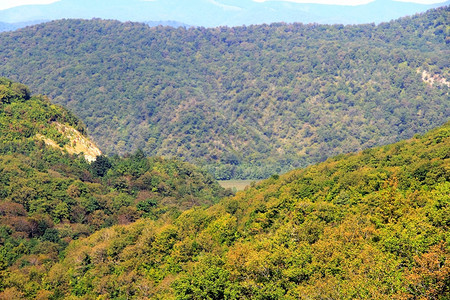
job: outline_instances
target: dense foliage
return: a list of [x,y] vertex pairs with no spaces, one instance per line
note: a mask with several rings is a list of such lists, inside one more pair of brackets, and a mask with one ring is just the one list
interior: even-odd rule
[[[143,219],[129,225],[119,225],[98,231],[89,237],[72,242],[57,263],[28,253],[7,269],[7,258],[3,252],[3,292],[0,296],[21,295],[28,298],[73,299],[314,299],[449,299],[450,293],[450,122],[442,127],[422,136],[379,148],[365,150],[356,154],[341,155],[320,164],[271,178],[209,208],[193,208],[179,215],[157,220]],[[25,246],[17,244],[15,254]]]
[[64,123],[74,128],[80,132],[85,134],[85,127],[73,114],[59,106],[52,104],[47,98],[42,96],[31,97],[31,93],[28,87],[20,83],[13,82],[5,78],[0,78],[0,139],[3,154],[10,144],[17,142],[24,142],[40,133],[54,140],[63,145],[68,142],[64,137],[64,135],[53,126],[54,122]]
[[[98,20],[61,20],[0,34],[0,74],[25,82],[41,93],[47,94],[57,103],[67,106],[83,119],[93,137],[105,152],[120,154],[142,148],[146,154],[180,157],[207,166],[216,178],[265,178],[272,174],[324,160],[329,156],[393,142],[430,129],[445,122],[449,116],[449,6],[419,15],[377,25],[340,26],[289,24],[277,24],[227,28],[191,28],[149,27],[143,24]],[[434,80],[434,84],[423,82],[424,71]]]
[[82,155],[71,155],[64,153],[59,149],[47,146],[37,134],[50,138],[61,145],[70,142],[55,124],[62,123],[82,131],[84,127],[70,112],[49,102],[44,96],[32,96],[28,88],[23,85],[0,77],[0,291],[9,285],[6,279],[10,273],[14,278],[20,274],[10,271],[17,268],[30,267],[36,263],[45,264],[55,261],[69,243],[81,237],[89,235],[99,229],[117,224],[126,224],[143,217],[157,219],[163,215],[179,215],[182,211],[197,205],[211,205],[225,195],[229,195],[213,180],[212,176],[184,162],[180,162],[173,159],[147,158],[141,150],[121,158],[117,156],[113,157],[99,156],[96,161],[89,164]]

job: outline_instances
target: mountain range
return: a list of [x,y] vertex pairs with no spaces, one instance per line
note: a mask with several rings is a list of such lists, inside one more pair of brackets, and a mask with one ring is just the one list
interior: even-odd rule
[[347,5],[331,5],[273,1],[256,2],[252,0],[192,0],[188,1],[168,0],[145,1],[141,0],[62,0],[51,4],[43,5],[24,5],[0,11],[0,21],[8,23],[27,22],[39,20],[52,20],[66,18],[79,18],[88,19],[93,18],[114,19],[122,21],[137,21],[142,22],[166,20],[170,20],[189,25],[210,27],[223,26],[234,26],[281,22],[290,22],[333,24],[354,24],[387,22],[393,19],[422,12],[431,8],[448,5],[449,1],[442,3],[428,5],[390,0],[376,0],[367,4],[351,6]]
[[[450,37],[449,32],[450,6],[380,24],[340,25],[285,23],[212,28],[181,26],[150,26],[141,22],[94,19],[68,19],[51,21],[0,34],[0,77],[0,92],[0,299],[154,299],[175,300],[208,299],[322,300],[375,299],[379,300],[450,299]],[[219,179],[242,178],[265,178],[236,193],[219,185],[212,175]],[[239,3],[208,1],[227,9]]]

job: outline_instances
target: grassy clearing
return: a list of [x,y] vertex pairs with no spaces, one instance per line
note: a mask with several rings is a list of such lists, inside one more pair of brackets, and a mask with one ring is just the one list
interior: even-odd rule
[[221,186],[225,188],[229,188],[233,190],[240,191],[244,190],[247,186],[250,186],[252,182],[257,182],[257,180],[221,180],[219,181],[218,181]]

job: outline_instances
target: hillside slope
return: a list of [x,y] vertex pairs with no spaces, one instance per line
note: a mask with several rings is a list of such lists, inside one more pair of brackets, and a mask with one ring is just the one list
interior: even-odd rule
[[31,97],[31,93],[27,86],[20,83],[13,82],[5,78],[0,78],[0,101],[1,107],[0,130],[0,140],[2,143],[2,148],[6,148],[8,144],[17,142],[24,143],[34,142],[41,140],[54,148],[67,151],[72,154],[78,154],[83,153],[86,159],[90,161],[94,161],[96,157],[101,155],[101,151],[90,141],[86,135],[86,130],[84,124],[71,113],[63,108],[53,104],[45,97],[41,96]]
[[[210,206],[227,194],[209,174],[187,163],[159,158],[148,158],[140,151],[125,157],[113,157],[97,156],[95,161],[89,163],[83,153],[74,153],[79,150],[94,149],[87,138],[82,123],[68,111],[51,103],[44,96],[32,96],[29,89],[24,85],[0,77],[0,292],[9,286],[9,280],[21,275],[12,270],[26,266],[39,268],[58,259],[70,241],[90,235],[98,229],[132,222],[142,217],[156,219],[178,214],[194,206]],[[13,293],[9,296],[2,295],[0,299],[16,299],[21,295]]]
[[72,242],[59,262],[51,266],[38,263],[15,265],[6,277],[7,289],[2,293],[22,293],[28,297],[37,295],[61,299],[71,297],[75,299],[147,298],[156,299],[447,299],[450,295],[450,123],[421,136],[390,145],[332,158],[323,163],[271,178],[209,208],[199,208],[188,210],[177,217],[156,221],[143,219],[126,226],[117,226],[99,231],[87,238]]
[[163,27],[149,28],[143,24],[96,20],[65,20],[52,22],[0,35],[0,73],[26,83],[39,92],[50,96],[54,102],[68,107],[83,119],[96,142],[105,153],[125,153],[141,148],[148,154],[179,157],[208,167],[218,179],[241,178],[262,178],[323,160],[329,156],[394,142],[443,124],[450,115],[448,85],[436,83],[432,85],[422,79],[423,71],[450,82],[449,69],[448,31],[449,6],[423,14],[378,25],[336,26],[281,24],[228,28],[175,28]]

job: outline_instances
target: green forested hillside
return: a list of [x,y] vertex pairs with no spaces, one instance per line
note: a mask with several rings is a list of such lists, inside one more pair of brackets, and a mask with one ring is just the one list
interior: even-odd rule
[[320,164],[273,177],[209,208],[194,208],[156,221],[146,218],[129,225],[119,225],[99,231],[87,238],[72,241],[57,263],[42,260],[30,254],[8,267],[3,263],[3,298],[13,295],[22,295],[27,298],[56,299],[342,299],[448,299],[450,295],[450,123],[421,136],[379,148],[370,149],[354,154],[340,155]]
[[288,24],[277,24],[227,28],[191,28],[149,27],[143,24],[98,20],[63,20],[0,34],[0,74],[24,82],[40,93],[49,95],[53,102],[68,106],[86,123],[90,133],[105,153],[122,153],[143,149],[146,154],[180,157],[207,166],[216,178],[261,178],[325,159],[332,155],[390,143],[443,124],[449,117],[449,6],[419,15],[377,25],[339,26]]
[[[65,136],[69,127],[84,132],[84,125],[68,111],[51,103],[44,96],[31,96],[30,90],[24,85],[0,77],[0,291],[17,284],[10,283],[22,277],[20,269],[31,270],[56,262],[70,241],[87,236],[99,229],[118,224],[126,224],[143,217],[156,220],[165,215],[178,216],[183,210],[200,205],[211,205],[227,194],[209,174],[189,164],[171,159],[147,158],[141,150],[122,158],[99,156],[96,161],[89,164],[81,153],[71,155],[57,147],[73,142]],[[1,299],[17,299],[10,296],[2,295]],[[52,140],[55,146],[47,146],[47,140]]]

